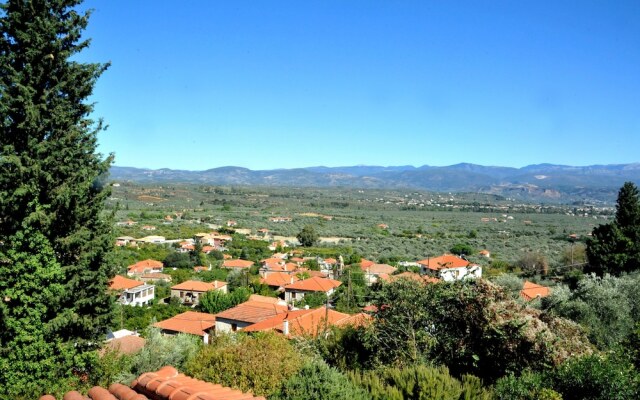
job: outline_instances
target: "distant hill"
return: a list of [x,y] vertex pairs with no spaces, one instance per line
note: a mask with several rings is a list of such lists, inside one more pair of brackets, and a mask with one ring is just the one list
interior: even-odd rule
[[617,191],[626,180],[640,185],[640,163],[611,165],[571,166],[547,164],[530,165],[522,168],[491,166],[463,163],[444,167],[424,166],[376,166],[314,167],[291,169],[261,170],[256,171],[241,167],[229,166],[200,171],[161,169],[155,170],[113,166],[111,170],[111,178],[115,181],[129,181],[139,183],[191,183],[213,185],[291,186],[300,187],[402,188],[441,192],[468,192],[493,194],[524,201],[534,201],[560,203],[580,202],[595,203],[601,202],[610,203],[615,201]]

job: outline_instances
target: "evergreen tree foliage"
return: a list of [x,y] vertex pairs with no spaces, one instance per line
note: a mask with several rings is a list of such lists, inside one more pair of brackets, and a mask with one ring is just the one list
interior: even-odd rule
[[599,275],[607,273],[616,274],[640,269],[640,195],[637,187],[632,182],[626,182],[620,190],[618,194],[615,218],[613,222],[595,227],[592,233],[592,237],[587,243],[587,255],[590,264],[584,271],[593,272]]
[[[104,126],[88,118],[94,106],[87,102],[97,79],[108,65],[71,61],[90,43],[80,38],[90,15],[75,11],[81,0],[9,0],[0,5],[0,296],[2,300],[0,326],[0,347],[3,351],[0,357],[0,393],[22,387],[25,393],[32,393],[28,381],[39,381],[40,387],[78,372],[79,358],[102,338],[114,301],[105,291],[111,272],[105,261],[112,246],[111,223],[102,215],[106,196],[104,181],[112,160],[96,153],[97,134]],[[65,360],[75,360],[76,371]],[[11,362],[14,357],[20,357],[21,362]]]
[[492,398],[492,392],[483,386],[480,379],[472,375],[463,375],[461,381],[450,375],[448,369],[442,366],[438,367],[418,364],[403,368],[396,368],[388,367],[377,370],[361,372],[353,372],[349,374],[351,380],[359,386],[366,388],[374,400],[436,399],[443,400],[464,400],[468,399],[487,400]]

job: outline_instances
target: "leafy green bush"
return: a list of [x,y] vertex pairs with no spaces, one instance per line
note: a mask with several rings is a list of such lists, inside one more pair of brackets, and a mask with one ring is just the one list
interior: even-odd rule
[[460,400],[467,399],[488,400],[492,398],[491,390],[483,387],[481,381],[476,376],[464,375],[462,381],[451,376],[447,368],[442,366],[437,367],[422,365],[414,365],[402,369],[389,367],[377,370],[372,370],[364,372],[351,372],[349,375],[353,382],[366,389],[374,400],[434,399],[451,400]]
[[494,395],[497,400],[528,400],[532,399],[557,400],[561,400],[562,396],[548,387],[549,383],[542,373],[529,371],[525,371],[522,375],[518,376],[511,374],[498,379],[494,387]]
[[216,290],[209,291],[200,297],[199,302],[199,308],[204,312],[214,314],[226,310],[246,301],[247,301],[251,294],[250,289],[243,287],[239,287],[229,293],[226,293]]
[[313,360],[305,364],[299,372],[288,379],[284,384],[279,394],[273,397],[274,399],[301,400],[313,399],[316,400],[366,400],[371,399],[364,390],[353,383],[344,375],[336,369],[329,367],[323,360]]
[[596,355],[591,355],[567,361],[551,374],[554,389],[561,394],[564,400],[607,400],[611,399],[622,400],[640,399],[640,376],[630,363],[611,357]]
[[211,345],[202,347],[198,353],[185,365],[185,373],[200,379],[225,385],[244,391],[249,391],[258,395],[267,396],[275,394],[289,378],[297,373],[303,365],[303,357],[286,338],[272,333],[261,333],[253,336],[238,334],[231,336],[224,335],[216,337]]

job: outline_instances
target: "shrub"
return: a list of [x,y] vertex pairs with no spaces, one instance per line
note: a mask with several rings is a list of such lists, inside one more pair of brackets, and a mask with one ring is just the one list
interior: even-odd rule
[[357,386],[344,375],[337,370],[328,366],[323,360],[314,360],[305,364],[301,370],[286,381],[283,386],[279,394],[273,397],[277,399],[298,400],[305,400],[309,399],[320,400],[367,400],[371,398],[363,389]]
[[195,357],[190,360],[185,367],[185,372],[193,377],[235,388],[244,391],[249,391],[261,396],[270,396],[277,392],[288,379],[299,371],[303,363],[303,358],[288,340],[273,333],[261,333],[254,336],[239,334],[232,336],[225,335],[214,338],[212,345],[202,347]]
[[365,388],[374,400],[432,399],[453,400],[472,399],[487,400],[492,398],[491,391],[483,387],[480,379],[470,375],[464,375],[461,381],[451,376],[448,369],[444,366],[436,367],[424,365],[415,365],[401,369],[388,367],[378,370],[350,373],[350,377],[354,383]]

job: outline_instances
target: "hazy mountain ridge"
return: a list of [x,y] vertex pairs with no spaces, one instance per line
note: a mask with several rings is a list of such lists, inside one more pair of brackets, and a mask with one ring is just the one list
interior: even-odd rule
[[454,165],[441,167],[424,165],[419,167],[409,166],[361,166],[327,167],[322,166],[291,169],[255,170],[234,166],[229,166],[199,171],[160,169],[156,170],[114,166],[111,169],[111,179],[118,181],[130,181],[138,183],[190,183],[216,185],[294,186],[325,187],[386,188],[410,188],[441,192],[472,192],[489,193],[529,201],[562,202],[584,201],[589,202],[613,202],[620,186],[627,180],[640,184],[640,163],[628,164],[577,166],[546,164],[531,165],[518,168],[461,163]]

